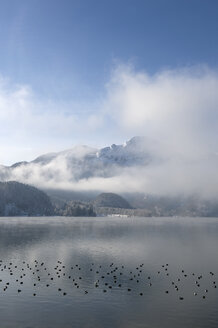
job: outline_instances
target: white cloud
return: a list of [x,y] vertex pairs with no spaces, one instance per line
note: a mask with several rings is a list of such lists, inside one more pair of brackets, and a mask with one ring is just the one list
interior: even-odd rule
[[[206,195],[216,195],[218,182],[217,166],[218,162],[218,91],[218,72],[202,66],[191,68],[186,68],[178,70],[163,71],[151,76],[144,72],[136,72],[130,67],[120,67],[116,70],[108,86],[108,96],[106,104],[108,112],[120,123],[120,129],[133,135],[145,135],[151,142],[156,156],[165,159],[157,165],[148,166],[135,174],[134,182],[138,180],[138,190],[161,194],[170,193],[200,193]],[[126,177],[130,182],[134,179]],[[134,187],[130,183],[130,189]]]
[[[141,191],[164,194],[201,192],[204,196],[217,194],[218,178],[217,168],[218,160],[218,72],[205,67],[186,68],[178,70],[163,71],[151,76],[145,72],[136,72],[133,68],[122,66],[115,70],[107,86],[105,99],[94,104],[84,104],[81,114],[78,109],[79,105],[71,103],[57,103],[47,100],[38,100],[29,87],[23,86],[9,87],[9,83],[5,79],[0,80],[0,106],[1,140],[11,141],[8,151],[17,144],[17,148],[34,148],[34,139],[38,142],[38,150],[40,144],[52,145],[52,150],[59,150],[60,146],[74,137],[74,141],[83,138],[88,145],[93,138],[101,144],[103,140],[107,141],[109,135],[114,142],[113,135],[121,137],[123,141],[135,135],[145,135],[148,141],[145,147],[160,161],[139,169],[129,168],[122,171],[117,170],[115,175],[109,178],[104,178],[100,176],[77,180],[73,178],[73,173],[63,159],[59,161],[54,161],[45,167],[37,166],[31,166],[27,171],[17,167],[11,178],[45,187],[80,190],[100,190],[120,192],[127,191]],[[5,144],[0,145],[6,150]]]
[[172,151],[190,156],[193,152],[203,154],[206,150],[211,151],[217,150],[218,124],[218,72],[215,72],[205,67],[188,68],[184,69],[161,72],[153,76],[140,72],[136,72],[130,67],[121,67],[115,71],[113,77],[108,86],[108,97],[106,105],[108,110],[114,118],[120,122],[120,128],[134,135],[145,135],[153,139],[161,140]]

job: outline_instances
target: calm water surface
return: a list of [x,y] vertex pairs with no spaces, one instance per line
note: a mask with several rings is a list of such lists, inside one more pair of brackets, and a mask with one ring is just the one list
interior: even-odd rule
[[218,219],[204,218],[55,218],[0,218],[0,327],[29,327],[57,328],[74,327],[100,328],[105,327],[121,328],[152,327],[170,328],[181,327],[218,327]]

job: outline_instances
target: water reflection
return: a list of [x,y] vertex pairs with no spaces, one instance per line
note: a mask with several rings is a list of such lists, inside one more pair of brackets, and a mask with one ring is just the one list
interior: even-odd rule
[[0,306],[2,327],[144,327],[217,327],[218,319],[216,308],[218,297],[218,264],[216,259],[218,242],[218,219],[188,218],[184,219],[174,218],[126,218],[0,218]]

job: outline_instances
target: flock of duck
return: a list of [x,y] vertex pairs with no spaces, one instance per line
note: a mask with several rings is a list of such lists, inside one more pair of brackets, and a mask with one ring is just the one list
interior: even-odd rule
[[[24,290],[26,279],[31,282],[33,289],[32,296],[38,296],[40,289],[39,287],[54,288],[62,295],[65,296],[69,293],[69,286],[80,290],[86,295],[96,289],[105,293],[115,289],[120,289],[129,293],[133,292],[140,296],[146,295],[146,288],[151,288],[158,281],[157,277],[161,277],[160,280],[167,277],[167,289],[161,290],[166,294],[170,294],[176,292],[179,300],[184,300],[183,290],[186,282],[191,279],[193,289],[189,289],[193,296],[199,296],[204,299],[212,289],[216,289],[217,285],[214,272],[208,272],[209,278],[209,287],[205,288],[205,282],[201,283],[205,275],[193,273],[188,273],[181,269],[178,276],[171,275],[170,267],[168,263],[162,264],[157,271],[149,275],[145,269],[144,262],[138,265],[131,270],[123,265],[116,266],[113,262],[106,266],[93,264],[83,267],[78,264],[66,265],[62,261],[58,260],[52,268],[42,261],[36,260],[28,264],[26,261],[19,262],[15,261],[7,262],[0,260],[0,291],[5,292],[11,288],[19,294]],[[66,290],[66,284],[62,283],[63,279],[68,281],[68,290]],[[87,284],[87,276],[91,277]],[[206,280],[208,284],[208,276]],[[85,284],[82,282],[86,280]]]

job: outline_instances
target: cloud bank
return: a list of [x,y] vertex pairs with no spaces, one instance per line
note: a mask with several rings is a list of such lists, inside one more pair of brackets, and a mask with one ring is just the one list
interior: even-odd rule
[[148,74],[135,71],[128,67],[126,68],[118,68],[115,72],[108,86],[108,94],[107,105],[114,118],[116,117],[122,128],[133,135],[138,134],[145,135],[154,139],[161,140],[170,151],[180,153],[183,157],[187,154],[188,157],[197,152],[199,156],[204,155],[207,150],[212,151],[217,150],[217,144],[216,139],[218,135],[217,125],[218,123],[218,73],[204,67],[166,71],[161,72],[153,76],[149,76]]
[[[120,66],[113,71],[111,78],[106,87],[104,98],[94,104],[84,105],[83,111],[76,111],[76,104],[56,104],[50,101],[37,101],[30,88],[23,86],[15,87],[9,90],[8,83],[3,78],[0,82],[0,116],[2,140],[7,142],[7,130],[13,131],[11,137],[8,134],[8,140],[23,140],[32,134],[35,141],[39,135],[40,143],[59,140],[65,141],[74,136],[76,141],[82,133],[89,144],[89,135],[96,135],[96,144],[105,137],[105,143],[113,135],[124,141],[135,135],[142,135],[146,137],[145,150],[157,160],[153,161],[148,165],[115,170],[113,176],[105,177],[101,174],[94,177],[75,179],[72,172],[64,160],[59,159],[43,166],[31,164],[29,174],[20,167],[13,171],[12,178],[40,186],[47,187],[77,190],[99,190],[120,192],[129,191],[141,191],[154,194],[199,193],[206,197],[215,197],[218,193],[218,175],[217,171],[218,157],[218,72],[207,67],[194,67],[175,70],[165,70],[153,75],[136,71],[131,66]],[[25,147],[34,147],[30,143],[26,142]]]
[[121,67],[116,70],[109,84],[108,102],[107,107],[112,110],[113,117],[119,117],[120,128],[133,134],[145,135],[150,140],[154,147],[154,151],[158,157],[166,159],[158,165],[150,166],[142,170],[143,182],[142,189],[157,193],[186,193],[199,192],[207,196],[216,195],[218,179],[217,169],[218,159],[218,147],[217,143],[218,137],[218,72],[202,66],[177,70],[163,71],[153,76],[140,72],[136,72],[129,67]]

